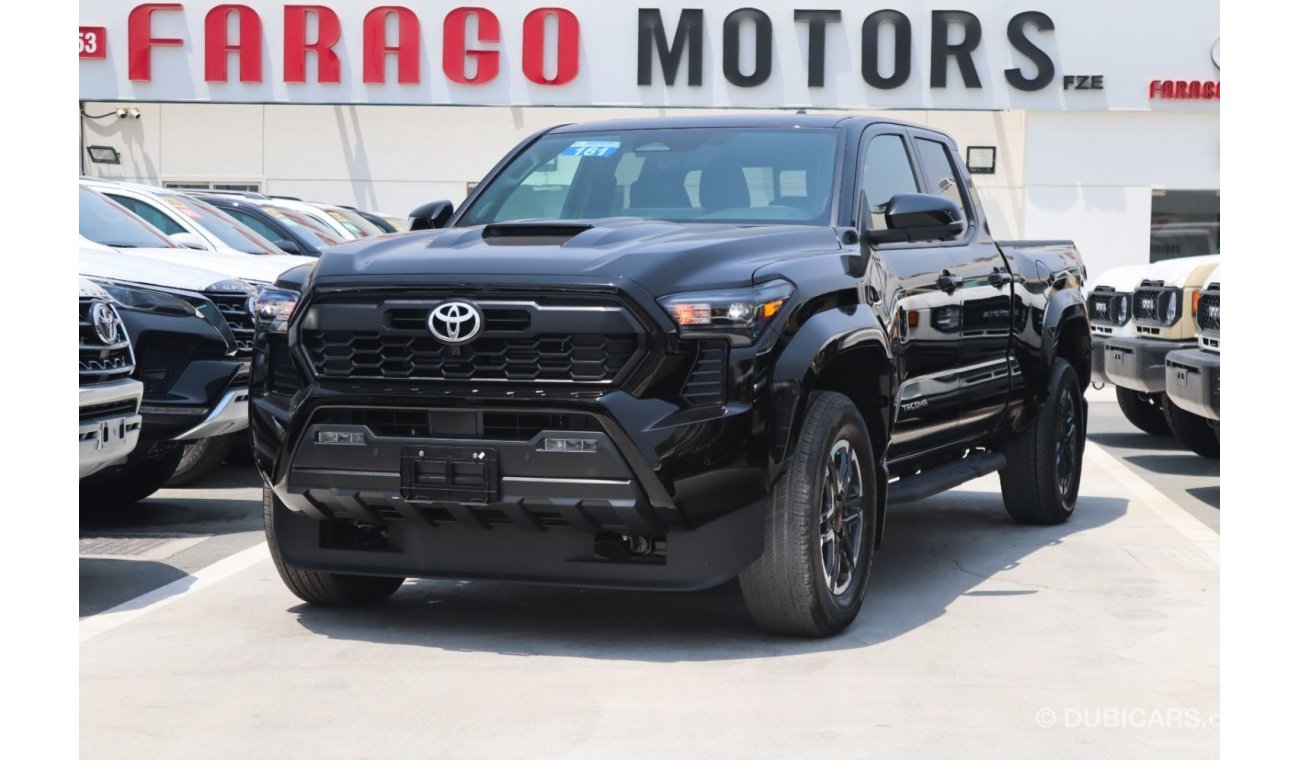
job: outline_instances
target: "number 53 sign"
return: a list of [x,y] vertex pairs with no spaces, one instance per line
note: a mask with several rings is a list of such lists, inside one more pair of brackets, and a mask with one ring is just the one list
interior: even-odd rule
[[106,27],[92,27],[80,26],[79,31],[79,58],[92,58],[101,59],[106,57]]

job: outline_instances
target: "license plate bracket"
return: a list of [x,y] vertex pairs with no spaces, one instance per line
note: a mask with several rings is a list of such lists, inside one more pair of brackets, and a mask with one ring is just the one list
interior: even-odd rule
[[439,502],[486,504],[499,501],[499,472],[497,451],[487,447],[404,446],[401,453],[401,495],[404,500],[412,502]]

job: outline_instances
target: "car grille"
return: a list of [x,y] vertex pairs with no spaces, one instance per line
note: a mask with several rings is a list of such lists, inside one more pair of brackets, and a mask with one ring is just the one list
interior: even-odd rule
[[1090,294],[1088,298],[1088,307],[1089,317],[1092,322],[1113,326],[1121,326],[1125,324],[1131,315],[1131,304],[1132,294],[1119,292],[1098,290]]
[[1203,331],[1220,331],[1220,294],[1216,291],[1202,294],[1197,307],[1197,327]]
[[139,378],[144,384],[145,393],[150,395],[166,393],[188,365],[193,357],[194,349],[188,342],[162,338],[150,339],[146,338],[138,347]]
[[119,337],[117,342],[109,345],[102,343],[91,321],[91,307],[97,302],[109,303],[100,299],[82,298],[79,305],[79,357],[80,385],[92,385],[116,381],[130,376],[136,366],[129,339],[121,322],[118,322]]
[[682,388],[682,395],[691,405],[701,405],[720,402],[725,400],[727,345],[726,341],[702,341],[698,347],[695,363]]
[[301,335],[301,346],[317,378],[529,383],[614,384],[630,371],[644,347],[644,333],[629,312],[610,298],[560,299],[514,296],[497,299],[470,299],[483,311],[484,323],[475,340],[451,346],[433,337],[427,325],[431,309],[444,299],[407,299],[391,297],[367,303],[354,296],[314,304]]
[[79,417],[81,423],[101,418],[132,416],[138,412],[138,403],[135,398],[80,407]]
[[544,430],[567,431],[600,431],[599,424],[590,415],[578,414],[496,412],[376,408],[322,408],[312,417],[312,424],[333,425],[359,425],[367,427],[374,435],[386,437],[434,438],[463,438],[495,440],[528,441]]
[[237,356],[245,358],[250,357],[252,353],[255,328],[254,318],[248,303],[251,292],[240,293],[220,292],[204,292],[206,296],[214,303],[225,318],[236,339]]

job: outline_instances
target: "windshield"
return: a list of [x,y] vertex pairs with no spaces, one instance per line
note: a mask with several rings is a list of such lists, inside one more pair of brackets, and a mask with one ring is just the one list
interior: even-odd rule
[[265,212],[274,217],[284,224],[293,228],[302,234],[313,237],[325,246],[334,245],[344,242],[332,231],[325,227],[318,221],[292,210],[269,204],[262,204],[261,207]]
[[626,216],[682,222],[773,223],[828,224],[836,164],[837,136],[833,130],[785,129],[696,128],[631,130],[614,132],[550,134],[525,149],[487,186],[458,222],[464,226],[524,219],[591,219]]
[[183,195],[158,193],[158,197],[177,211],[222,241],[225,245],[245,253],[270,255],[284,253],[273,245],[273,241],[267,241],[250,228],[203,201]]
[[173,243],[157,232],[145,222],[120,205],[89,189],[82,186],[79,190],[79,229],[80,235],[102,245],[118,248],[166,248],[175,247]]
[[321,206],[323,211],[359,237],[364,236],[384,235],[384,231],[352,210],[341,207]]

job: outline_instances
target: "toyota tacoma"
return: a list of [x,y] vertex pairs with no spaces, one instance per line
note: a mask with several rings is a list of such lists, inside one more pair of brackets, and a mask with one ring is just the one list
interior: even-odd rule
[[997,471],[1010,518],[1028,524],[1060,523],[1072,516],[1079,487],[1087,408],[1080,387],[1091,374],[1091,338],[1083,294],[1084,268],[1074,245],[1065,241],[995,242],[953,139],[923,127],[871,118],[792,114],[657,119],[560,126],[533,135],[506,156],[457,210],[435,201],[412,215],[421,231],[342,244],[259,294],[250,409],[255,461],[265,481],[266,532],[274,561],[288,589],[309,603],[347,605],[381,601],[410,577],[489,579],[646,589],[699,589],[736,577],[756,623],[773,632],[810,636],[834,635],[853,621],[862,603],[888,505],[914,501]]

